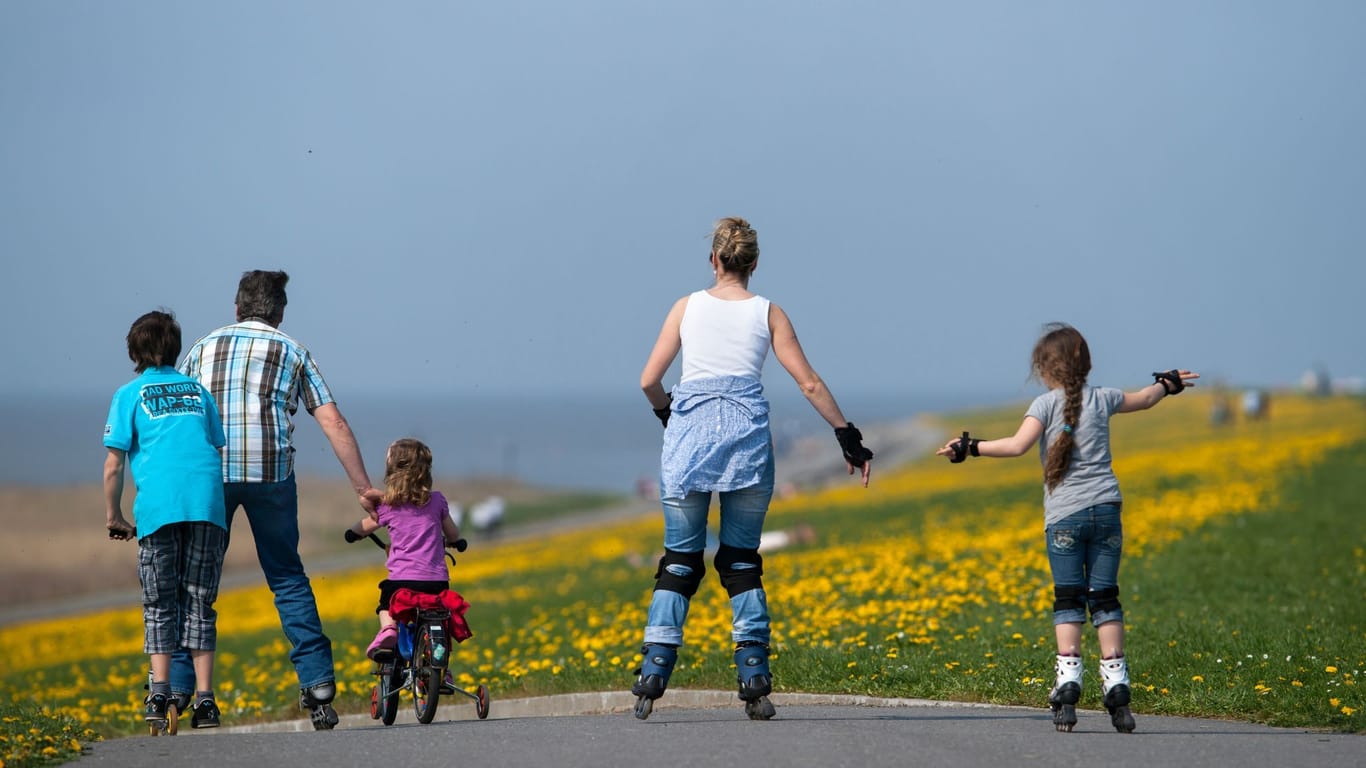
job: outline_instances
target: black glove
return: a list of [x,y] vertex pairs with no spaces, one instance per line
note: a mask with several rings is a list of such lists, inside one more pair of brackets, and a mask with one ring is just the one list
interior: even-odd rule
[[347,543],[353,543],[364,538],[362,535],[355,533],[352,529],[348,528],[344,534],[345,539]]
[[1185,386],[1178,369],[1173,369],[1165,372],[1154,372],[1153,374],[1155,381],[1163,386],[1164,390],[1167,395],[1175,395],[1184,390]]
[[862,468],[867,461],[873,458],[873,452],[862,445],[862,434],[850,421],[845,427],[835,428],[834,432],[842,451],[844,459],[852,466],[856,468]]
[[964,461],[969,454],[974,457],[979,457],[978,439],[970,438],[969,432],[964,431],[961,437],[954,447],[954,456],[950,459],[951,463],[960,463]]
[[661,421],[662,425],[667,428],[668,423],[671,412],[671,406],[673,399],[671,392],[668,396],[671,405],[665,407],[652,409],[657,418]]
[[459,552],[464,552],[467,548],[467,539],[461,538],[454,541],[449,541],[445,542],[445,547],[452,548]]

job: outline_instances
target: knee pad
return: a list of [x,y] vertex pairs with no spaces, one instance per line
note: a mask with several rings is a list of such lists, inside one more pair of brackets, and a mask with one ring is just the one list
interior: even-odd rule
[[660,559],[656,575],[655,589],[672,591],[689,598],[695,594],[705,574],[705,559],[702,552],[679,552],[665,548],[664,554]]
[[1092,616],[1097,612],[1112,612],[1119,611],[1122,606],[1118,599],[1119,591],[1118,585],[1094,591],[1088,593]]
[[1070,586],[1063,586],[1055,585],[1054,590],[1055,595],[1054,608],[1055,612],[1070,610],[1078,610],[1085,614],[1087,607],[1087,591],[1085,587],[1080,585]]
[[762,589],[762,558],[757,549],[743,549],[721,544],[713,560],[723,586],[732,597],[754,589]]

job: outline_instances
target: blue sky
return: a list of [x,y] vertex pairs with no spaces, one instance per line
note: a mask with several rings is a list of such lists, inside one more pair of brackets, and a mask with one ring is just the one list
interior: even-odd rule
[[720,215],[746,215],[758,230],[763,255],[751,287],[787,308],[812,361],[852,413],[859,393],[904,394],[909,405],[943,391],[1011,396],[1028,391],[1028,353],[1042,323],[1064,319],[1088,335],[1096,363],[1092,383],[1138,387],[1154,369],[1182,366],[1237,384],[1290,385],[1312,364],[1341,377],[1366,375],[1360,304],[1366,231],[1365,5],[1355,2],[1058,3],[718,2],[279,3],[45,2],[14,0],[0,4],[0,245],[7,273],[0,397],[108,393],[132,376],[122,340],[133,318],[160,305],[175,310],[189,340],[231,319],[236,280],[246,268],[284,268],[293,276],[284,328],[312,348],[338,396],[489,392],[559,397],[636,391],[638,374],[671,301],[709,283],[707,231]]

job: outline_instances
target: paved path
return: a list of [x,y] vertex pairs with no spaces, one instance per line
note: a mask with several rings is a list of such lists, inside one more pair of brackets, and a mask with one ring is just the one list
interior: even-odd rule
[[334,732],[318,733],[302,722],[185,733],[177,737],[123,739],[97,744],[79,767],[181,765],[263,768],[270,766],[516,766],[520,768],[600,768],[604,766],[669,766],[743,768],[747,766],[820,767],[1039,765],[1051,768],[1162,768],[1184,766],[1366,766],[1366,736],[1322,733],[1222,721],[1139,715],[1137,732],[1127,735],[1114,732],[1104,711],[1083,711],[1073,734],[1055,732],[1047,710],[897,699],[803,694],[775,695],[779,715],[769,722],[747,721],[732,693],[717,691],[669,691],[648,721],[638,721],[629,714],[633,699],[626,693],[595,693],[493,702],[489,720],[477,721],[469,700],[443,698],[437,721],[423,727],[406,719],[388,729],[363,716],[348,716]]

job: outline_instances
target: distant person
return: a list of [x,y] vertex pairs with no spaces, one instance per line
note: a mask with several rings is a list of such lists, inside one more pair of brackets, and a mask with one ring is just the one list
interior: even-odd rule
[[1056,729],[1069,732],[1076,723],[1075,705],[1081,696],[1082,665],[1080,648],[1083,624],[1089,611],[1100,645],[1103,702],[1117,731],[1132,732],[1135,726],[1129,707],[1131,692],[1124,646],[1124,626],[1117,579],[1122,550],[1121,493],[1111,465],[1109,418],[1114,414],[1145,410],[1193,385],[1199,375],[1183,369],[1154,373],[1155,383],[1134,392],[1087,385],[1091,362],[1088,345],[1076,328],[1058,323],[1047,326],[1032,353],[1032,371],[1051,390],[1033,400],[1015,436],[990,440],[962,437],[951,440],[936,453],[960,463],[966,456],[1019,457],[1038,444],[1044,477],[1045,538],[1055,595],[1053,620],[1057,647],[1056,682],[1048,697]]
[[[216,602],[227,542],[220,451],[225,441],[216,401],[200,383],[181,374],[172,367],[181,350],[181,328],[170,312],[152,311],[136,319],[126,337],[128,352],[138,376],[114,394],[102,440],[107,449],[103,480],[108,536],[116,541],[137,537],[144,623],[144,650],[150,657],[149,693],[145,700],[145,720],[160,732],[187,707],[172,696],[171,654],[184,647],[192,659],[194,698],[192,728],[219,727],[220,713],[213,696],[213,671],[216,643]],[[136,493],[132,507],[136,528],[124,518],[121,507],[126,465],[131,467]]]
[[489,497],[473,506],[469,514],[471,526],[476,530],[483,532],[495,532],[502,526],[506,513],[506,503],[502,497],[495,495]]
[[[347,541],[354,541],[383,527],[388,529],[387,578],[380,582],[377,612],[380,628],[367,650],[367,656],[376,662],[391,659],[398,644],[397,621],[391,611],[391,601],[400,590],[409,590],[419,594],[439,596],[449,591],[449,573],[446,565],[445,548],[461,539],[461,531],[451,515],[447,497],[432,488],[432,454],[427,445],[415,439],[405,438],[394,442],[386,452],[385,492],[376,517],[365,516],[348,530]],[[442,693],[455,693],[454,684],[448,671]]]
[[[306,348],[279,330],[287,301],[285,272],[256,270],[243,273],[236,297],[236,323],[217,329],[195,343],[181,364],[181,371],[205,385],[218,402],[227,439],[222,465],[223,494],[229,531],[237,507],[244,509],[253,534],[260,567],[273,594],[284,633],[292,645],[290,656],[301,688],[301,707],[309,710],[314,729],[327,730],[337,725],[338,717],[331,704],[336,692],[331,642],[323,632],[310,582],[299,556],[298,496],[294,472],[293,419],[300,402],[319,424],[365,509],[373,513],[382,494],[371,486],[355,436],[335,402],[318,367]],[[183,655],[178,655],[171,685],[179,696],[188,682],[188,664]]]
[[1245,391],[1243,397],[1243,410],[1245,418],[1250,421],[1256,421],[1263,420],[1269,417],[1270,400],[1268,392],[1254,388]]
[[[751,719],[772,718],[769,654],[771,631],[759,546],[774,483],[774,455],[769,423],[769,407],[759,378],[769,347],[818,413],[833,426],[850,474],[861,468],[861,483],[868,486],[873,453],[863,446],[860,432],[845,418],[830,391],[808,362],[788,317],[778,305],[748,289],[759,255],[756,231],[742,218],[723,218],[715,226],[709,260],[716,283],[678,300],[670,311],[641,375],[642,390],[665,427],[659,490],[664,516],[664,547],[644,633],[643,662],[631,692],[637,696],[636,718],[648,718],[654,700],[663,695],[677,658],[689,604],[703,578],[708,512],[713,492],[720,496],[720,542],[713,564],[731,600],[739,697]],[[670,395],[661,380],[681,350],[682,376]]]

